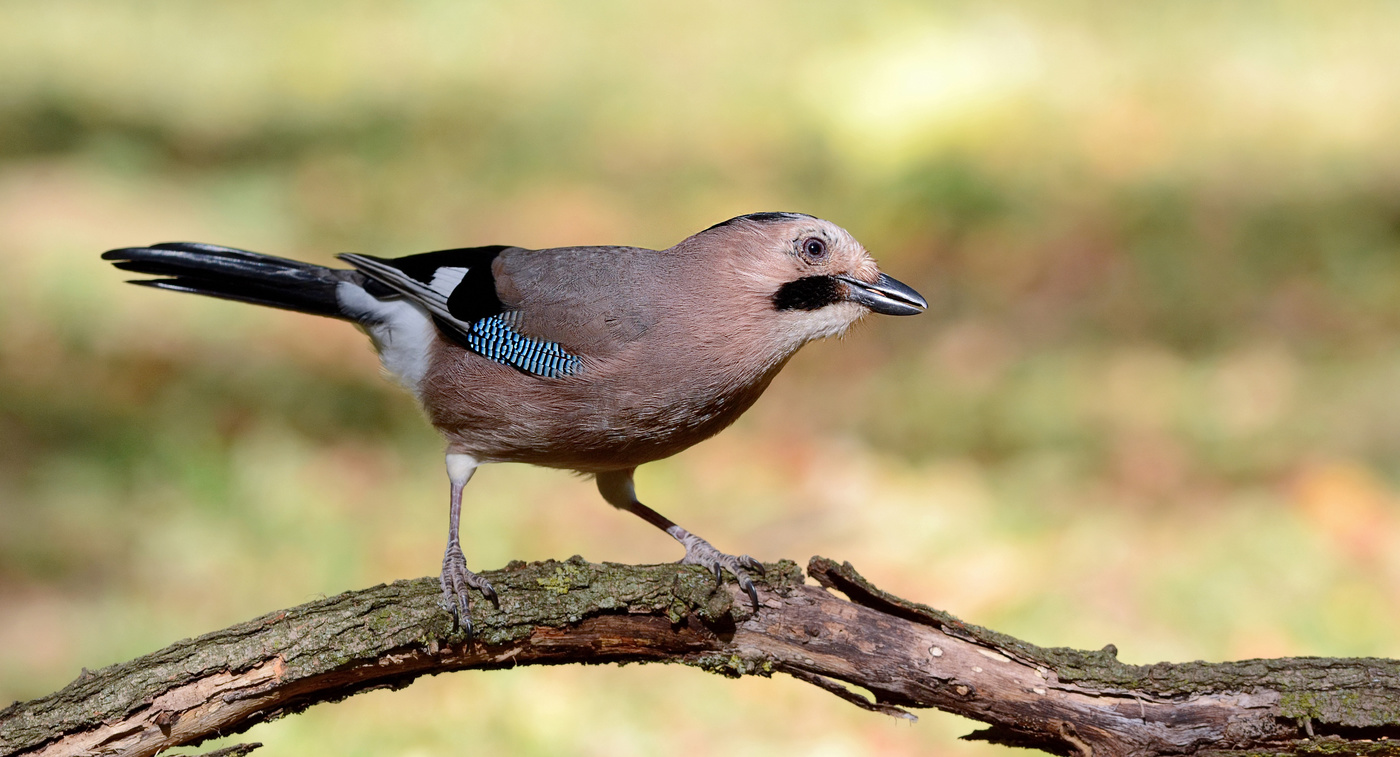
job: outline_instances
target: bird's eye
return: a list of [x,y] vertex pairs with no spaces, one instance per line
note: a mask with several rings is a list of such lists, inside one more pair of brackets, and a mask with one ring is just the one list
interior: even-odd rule
[[802,244],[801,249],[804,256],[810,260],[822,260],[826,255],[827,249],[824,241],[817,238],[808,238]]

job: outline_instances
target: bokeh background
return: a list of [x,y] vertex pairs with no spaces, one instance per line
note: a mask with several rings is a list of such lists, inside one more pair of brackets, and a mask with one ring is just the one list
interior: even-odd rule
[[[107,248],[169,240],[207,241],[325,262],[339,250],[395,255],[459,245],[621,243],[663,247],[730,215],[798,209],[842,223],[933,306],[919,319],[871,319],[843,340],[809,346],[733,430],[638,474],[645,500],[726,549],[771,559],[822,554],[851,561],[881,587],[1041,644],[1097,648],[1112,641],[1130,663],[1301,654],[1400,656],[1400,9],[1387,3],[969,3],[721,2],[107,3],[4,2],[0,22],[0,701],[37,697],[92,669],[313,597],[438,570],[446,517],[440,444],[407,396],[382,379],[364,338],[341,322],[128,287],[97,255]],[[912,726],[862,711],[792,679],[727,681],[684,668],[652,666],[457,674],[315,710],[242,736],[268,743],[260,755],[1006,754],[954,739],[974,724],[933,712]],[[670,540],[602,503],[589,483],[559,472],[500,465],[481,472],[469,487],[464,548],[475,568],[581,553],[592,560],[659,562],[680,557]]]

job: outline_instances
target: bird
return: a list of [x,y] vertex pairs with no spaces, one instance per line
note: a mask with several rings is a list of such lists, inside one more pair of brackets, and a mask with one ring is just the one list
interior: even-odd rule
[[481,464],[513,461],[592,475],[604,501],[666,532],[686,549],[682,563],[702,565],[720,583],[729,572],[758,611],[758,595],[748,571],[762,574],[763,565],[747,555],[731,556],[642,503],[635,494],[634,471],[642,464],[671,456],[723,430],[751,406],[797,350],[810,341],[842,334],[866,314],[913,315],[926,311],[928,302],[912,288],[881,272],[869,252],[846,229],[820,218],[796,212],[758,212],[735,217],[709,227],[662,251],[628,246],[583,246],[536,249],[498,245],[450,249],[389,258],[347,253],[336,256],[350,267],[334,268],[211,244],[179,242],[110,250],[101,256],[122,270],[155,277],[131,283],[347,320],[368,334],[386,374],[414,394],[430,422],[444,437],[449,490],[449,526],[440,579],[443,602],[471,634],[470,588],[500,607],[490,581],[468,569],[460,544],[462,491]]

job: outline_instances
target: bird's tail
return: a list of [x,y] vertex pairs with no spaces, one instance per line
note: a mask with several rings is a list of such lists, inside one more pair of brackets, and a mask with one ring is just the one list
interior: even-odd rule
[[353,271],[337,269],[230,248],[198,243],[164,243],[146,247],[137,247],[112,250],[101,255],[120,269],[164,278],[134,280],[129,283],[176,291],[188,292],[314,314],[353,320],[354,316],[344,311],[337,300],[337,287],[342,283],[363,284],[363,276]]

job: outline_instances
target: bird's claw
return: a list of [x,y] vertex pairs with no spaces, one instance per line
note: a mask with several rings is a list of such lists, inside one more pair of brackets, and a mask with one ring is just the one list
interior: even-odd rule
[[704,540],[691,534],[686,533],[682,541],[686,548],[686,554],[680,563],[701,565],[714,572],[717,589],[723,584],[723,572],[726,570],[732,574],[741,588],[748,595],[755,613],[760,608],[756,587],[745,570],[751,570],[763,576],[765,571],[761,563],[748,555],[735,556],[721,552]]
[[747,569],[752,570],[760,575],[766,575],[766,570],[763,564],[750,556],[745,554],[738,557],[740,563]]
[[455,616],[469,638],[474,634],[470,616],[469,588],[475,588],[499,609],[498,594],[486,579],[474,573],[467,568],[465,559],[459,547],[450,543],[444,556],[442,572],[440,578],[444,603]]

